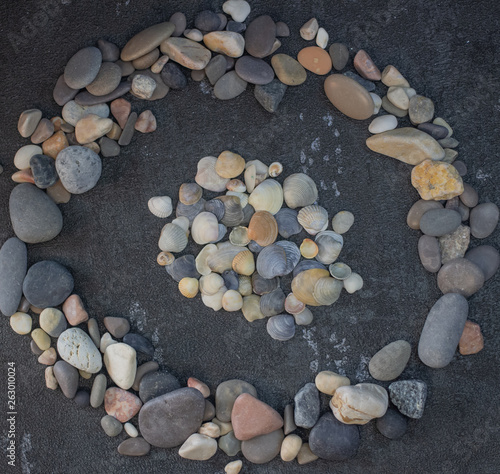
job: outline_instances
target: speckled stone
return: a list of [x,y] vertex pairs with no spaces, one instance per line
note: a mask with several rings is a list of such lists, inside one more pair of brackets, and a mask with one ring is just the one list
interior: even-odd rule
[[497,271],[500,265],[500,255],[497,249],[491,246],[487,245],[481,245],[470,250],[466,253],[465,258],[471,261],[477,265],[482,271],[485,277],[485,281],[491,278]]
[[157,86],[156,81],[152,78],[148,76],[140,74],[133,76],[131,90],[132,94],[141,99],[150,99],[153,95],[154,91]]
[[257,398],[257,391],[252,385],[244,381],[236,379],[223,382],[218,385],[215,398],[217,418],[224,422],[229,422],[231,419],[231,414],[235,400],[243,393],[247,393]]
[[427,200],[447,200],[459,195],[463,192],[463,182],[453,165],[438,161],[432,161],[427,159],[412,169],[411,176],[411,180],[412,184],[419,193],[422,199]]
[[88,148],[79,146],[70,146],[61,151],[58,155],[56,161],[56,168],[61,181],[65,188],[72,194],[81,194],[93,188],[97,183],[101,174],[102,166],[100,157],[94,152]]
[[137,414],[141,408],[142,403],[137,396],[127,391],[117,387],[111,387],[106,390],[104,398],[104,406],[107,414],[114,417],[118,420],[123,423],[127,422]]
[[484,275],[481,269],[470,260],[463,258],[455,258],[442,266],[439,272],[437,281],[439,289],[445,294],[450,293],[458,293],[468,298],[481,289],[484,283]]
[[77,369],[65,361],[61,360],[57,361],[53,367],[54,375],[56,379],[59,386],[66,397],[71,399],[75,397],[78,387],[79,374]]
[[241,450],[244,457],[250,462],[256,464],[263,464],[268,462],[275,458],[279,454],[284,436],[283,431],[280,429],[270,433],[259,436],[249,440],[243,441],[241,445]]
[[441,262],[443,265],[455,258],[464,257],[470,242],[470,228],[467,226],[461,225],[453,232],[439,237],[439,242],[441,257]]
[[15,314],[20,304],[23,293],[22,288],[27,269],[27,249],[25,244],[16,237],[13,237],[5,241],[0,250],[0,310],[4,315],[9,316]]
[[176,377],[166,372],[151,372],[144,375],[141,380],[139,386],[139,396],[144,404],[145,403],[152,399],[181,388],[180,384]]
[[392,402],[402,414],[414,419],[418,419],[422,417],[424,411],[425,403],[427,396],[427,386],[425,382],[417,380],[403,380],[401,381],[394,382],[389,385],[390,398]]
[[277,79],[273,79],[269,84],[263,85],[256,85],[254,89],[254,94],[257,101],[261,104],[264,109],[271,113],[277,112],[278,107],[284,96],[287,89],[287,86]]
[[64,72],[64,80],[68,86],[74,89],[81,89],[92,83],[97,76],[102,63],[102,53],[97,47],[87,47],[80,50],[71,57],[66,66]]
[[98,373],[102,367],[102,358],[100,353],[88,335],[82,330],[78,328],[70,328],[61,333],[57,341],[57,349],[61,358],[77,369],[90,373]]
[[470,211],[470,227],[472,235],[477,238],[482,239],[490,236],[497,227],[500,215],[498,206],[492,202],[479,204]]
[[312,428],[318,420],[320,412],[320,406],[319,393],[314,383],[308,383],[298,391],[294,398],[295,407],[294,408],[294,419],[296,426],[304,428]]
[[434,115],[434,103],[429,98],[418,95],[414,95],[410,100],[409,109],[409,113],[410,121],[415,125],[431,121]]

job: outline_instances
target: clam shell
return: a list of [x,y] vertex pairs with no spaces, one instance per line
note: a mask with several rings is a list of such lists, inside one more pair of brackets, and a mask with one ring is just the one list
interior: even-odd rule
[[270,293],[269,293],[262,296],[260,300],[260,308],[263,315],[267,317],[276,315],[282,313],[284,310],[285,295],[281,288],[278,288]]
[[177,204],[176,211],[176,217],[184,216],[188,218],[191,225],[197,215],[204,211],[205,200],[201,198],[198,202],[192,205],[186,205],[180,202]]
[[308,325],[312,323],[314,318],[312,313],[310,309],[306,307],[305,307],[303,311],[299,313],[293,315],[295,320],[296,325]]
[[199,287],[202,294],[208,296],[214,295],[221,290],[224,286],[224,280],[220,274],[214,273],[210,273],[210,274],[202,276],[199,281]]
[[247,167],[244,174],[244,179],[246,188],[249,193],[253,192],[256,186],[257,178],[256,165],[250,165],[249,167],[247,162]]
[[270,164],[268,170],[270,178],[271,177],[276,177],[280,175],[283,171],[283,166],[281,163],[277,162],[274,162]]
[[245,167],[245,159],[241,156],[235,153],[228,151],[223,151],[218,157],[216,162],[215,169],[218,175],[223,178],[234,178],[240,175],[244,171]]
[[270,279],[266,279],[264,278],[256,272],[251,277],[253,292],[256,294],[261,296],[265,294],[269,293],[273,291],[279,287],[279,278],[277,277]]
[[228,191],[226,194],[226,196],[235,196],[239,198],[242,209],[248,204],[249,200],[249,195],[246,195],[248,194],[242,192]]
[[267,178],[269,174],[268,171],[268,167],[266,164],[259,160],[251,160],[246,163],[245,168],[246,169],[247,169],[251,166],[255,166],[256,174],[259,175],[264,176],[263,180]]
[[240,202],[239,198],[236,196],[228,196],[227,195],[214,198],[223,202],[224,206],[224,216],[221,220],[222,223],[228,227],[233,227],[239,225],[243,219],[243,211]]
[[338,257],[342,249],[343,245],[343,240],[341,236],[330,231],[326,232],[322,232],[316,236],[315,241],[318,246],[318,253],[315,258],[320,262],[326,265],[333,263]]
[[168,252],[181,252],[188,245],[188,240],[185,232],[182,228],[175,224],[169,223],[164,226],[161,232],[158,244],[159,248],[163,251]]
[[307,270],[312,269],[322,269],[326,270],[325,266],[319,262],[314,260],[301,260],[295,268],[293,272],[293,277],[295,277],[300,273]]
[[207,262],[210,269],[214,272],[218,273],[222,273],[226,270],[232,269],[232,263],[235,256],[246,249],[242,247],[234,246],[228,242],[226,242],[230,245],[226,245],[217,248],[219,249],[214,253],[208,257]]
[[254,273],[255,269],[255,262],[253,254],[250,250],[245,250],[235,256],[232,263],[232,267],[234,271],[238,274],[243,275],[250,276]]
[[333,217],[332,222],[332,227],[335,232],[339,234],[344,234],[350,229],[354,222],[354,216],[351,212],[347,211],[340,211]]
[[233,245],[245,247],[250,242],[250,240],[248,236],[248,231],[247,227],[239,226],[234,228],[233,229],[229,236],[229,240]]
[[343,283],[340,281],[330,277],[319,278],[314,287],[313,293],[313,297],[319,305],[330,305],[336,302],[340,296],[343,287]]
[[344,263],[339,262],[335,263],[334,263],[329,266],[329,270],[332,277],[338,280],[346,280],[352,273],[352,271],[350,267]]
[[176,218],[171,222],[176,225],[177,225],[183,229],[189,237],[189,232],[190,222],[188,218],[184,216],[181,216]]
[[281,341],[285,341],[291,339],[295,334],[295,324],[293,316],[283,314],[279,315],[273,316],[268,320],[266,328],[268,333],[273,339]]
[[279,241],[274,244],[281,247],[285,251],[286,257],[286,267],[284,275],[287,275],[293,271],[293,270],[299,262],[301,256],[300,251],[296,244],[290,241]]
[[287,239],[291,236],[299,233],[302,231],[302,227],[297,220],[298,212],[292,209],[286,208],[282,208],[274,216],[277,222],[279,234],[284,238]]
[[226,185],[226,189],[229,191],[237,192],[241,193],[245,193],[247,189],[245,183],[239,179],[231,179]]
[[171,197],[165,196],[156,196],[149,199],[148,203],[148,207],[151,213],[157,217],[161,218],[165,218],[171,215],[173,210]]
[[288,207],[294,209],[298,207],[303,207],[311,205],[318,199],[318,192],[314,181],[308,176],[303,173],[297,173],[289,176],[284,180],[283,187],[284,199]]
[[248,245],[249,250],[251,250],[254,254],[258,254],[266,247],[263,247],[258,244],[254,241],[250,241]]
[[245,318],[250,322],[261,319],[265,318],[260,309],[260,301],[261,297],[252,293],[251,295],[245,296],[243,298],[242,312]]
[[276,240],[278,232],[278,225],[272,214],[267,211],[256,211],[253,215],[248,226],[248,234],[249,238],[261,246],[265,247],[271,244]]
[[298,221],[307,232],[311,235],[315,235],[320,232],[325,230],[328,225],[328,212],[323,207],[316,205],[311,205],[305,207],[300,210],[297,217]]
[[281,247],[274,244],[264,248],[258,255],[256,263],[256,270],[264,279],[271,279],[277,276],[280,276],[285,274],[287,267],[287,260],[285,250]]
[[204,210],[212,213],[216,216],[219,221],[221,221],[224,216],[225,209],[224,204],[221,200],[217,199],[213,199],[206,202],[205,202],[204,206]]
[[235,290],[227,290],[224,294],[222,298],[222,306],[225,311],[231,312],[238,311],[242,309],[243,303],[243,299],[239,292]]
[[194,298],[198,294],[199,284],[198,280],[195,278],[185,277],[180,280],[178,287],[181,294],[187,298]]
[[195,259],[193,255],[185,255],[174,260],[172,264],[165,266],[167,272],[175,281],[180,282],[184,277],[199,278],[200,276],[196,268]]
[[242,296],[247,296],[251,295],[253,291],[251,278],[249,276],[241,275],[239,277],[239,283],[238,290]]
[[319,250],[317,245],[313,240],[309,239],[305,238],[300,246],[300,250],[301,254],[304,258],[311,259],[315,257],[318,253]]
[[344,287],[349,294],[351,294],[359,290],[363,287],[363,281],[362,277],[358,274],[354,272],[352,272],[350,276],[345,280],[343,282]]
[[250,222],[251,218],[255,212],[254,208],[249,204],[247,204],[243,209],[243,219],[240,223],[241,226],[248,226],[249,222]]
[[219,242],[223,240],[227,232],[227,228],[226,226],[222,224],[218,224],[218,236],[216,241],[214,242]]
[[266,179],[254,189],[249,198],[249,203],[253,206],[256,211],[267,211],[274,215],[280,210],[283,204],[283,190],[280,183],[272,179]]
[[212,244],[206,244],[203,248],[198,254],[195,260],[197,271],[202,275],[208,275],[212,272],[208,265],[207,261],[210,255],[214,254],[218,250],[216,245]]
[[224,281],[225,286],[229,290],[238,290],[239,284],[239,279],[238,275],[235,271],[231,270],[226,270],[221,275]]
[[199,213],[195,218],[192,223],[191,233],[193,240],[197,243],[201,245],[216,241],[218,240],[219,232],[219,225],[217,219],[215,215],[209,212],[204,211]]
[[163,252],[163,251],[158,254],[157,259],[157,263],[162,266],[169,265],[175,260],[175,258],[173,254],[169,252]]
[[194,183],[185,183],[180,186],[179,191],[179,198],[180,202],[186,205],[192,205],[198,202],[202,198],[203,190],[198,184]]
[[227,290],[224,286],[218,291],[218,292],[212,295],[206,295],[202,294],[202,301],[204,305],[214,310],[214,311],[218,311],[223,308],[222,307],[222,299]]
[[291,287],[293,293],[298,300],[301,301],[307,305],[316,306],[320,305],[313,296],[313,292],[317,281],[324,277],[329,277],[329,272],[325,269],[311,269],[300,272],[294,279],[293,278]]
[[220,192],[224,191],[229,180],[230,179],[223,178],[217,174],[216,169],[217,158],[210,156],[202,158],[198,163],[197,168],[197,173],[195,179],[196,183],[204,189],[215,192]]
[[293,293],[289,293],[286,298],[285,300],[284,307],[286,311],[287,312],[294,315],[299,313],[303,311],[306,306],[305,305],[302,301],[298,300]]

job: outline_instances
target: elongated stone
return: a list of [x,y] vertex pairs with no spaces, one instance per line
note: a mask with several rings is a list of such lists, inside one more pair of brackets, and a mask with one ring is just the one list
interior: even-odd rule
[[354,80],[341,74],[332,74],[325,79],[324,87],[326,95],[332,104],[341,112],[349,117],[359,120],[363,120],[372,116],[374,109],[374,102],[368,91]]
[[107,380],[105,374],[98,374],[95,378],[93,383],[91,392],[90,397],[90,404],[93,408],[97,408],[103,404],[104,400],[105,394],[107,386]]
[[23,292],[22,288],[27,269],[27,249],[25,244],[16,237],[12,237],[3,244],[0,250],[0,310],[4,315],[9,316],[15,314],[20,303]]
[[214,31],[207,34],[203,37],[203,41],[207,48],[214,52],[223,54],[233,58],[239,58],[244,54],[245,41],[242,35],[238,33],[230,31]]
[[67,85],[68,86],[73,89],[80,89],[92,83],[97,76],[102,63],[102,53],[97,47],[86,47],[74,54],[68,62],[65,68],[64,75],[64,79]]
[[175,25],[170,22],[164,22],[152,26],[142,31],[129,40],[123,49],[120,56],[122,61],[132,61],[143,56],[158,47],[164,41],[171,36],[175,29]]
[[172,37],[161,43],[161,52],[169,56],[171,60],[176,62],[189,69],[194,70],[201,70],[205,68],[211,59],[211,52],[203,46],[193,41],[186,38],[180,38]]
[[124,95],[131,90],[131,82],[125,81],[120,83],[117,87],[107,94],[106,95],[98,96],[94,95],[87,91],[79,92],[74,98],[75,103],[81,106],[92,106],[112,101]]
[[151,446],[144,439],[140,437],[126,439],[117,447],[118,451],[121,455],[132,456],[143,456],[147,455],[150,451]]
[[435,237],[427,235],[423,235],[419,238],[418,245],[418,251],[421,262],[424,268],[428,271],[432,273],[438,272],[441,267],[441,256],[439,242]]
[[96,373],[100,371],[102,367],[102,357],[90,338],[84,331],[78,328],[70,328],[63,332],[59,337],[57,341],[57,349],[61,358],[76,368],[91,373]]
[[284,84],[290,86],[296,86],[304,83],[307,78],[307,73],[301,64],[293,58],[285,54],[275,54],[271,60],[271,64],[274,71],[279,80]]
[[329,53],[331,57],[333,66],[337,71],[343,70],[348,61],[349,57],[349,50],[344,44],[340,43],[333,43],[329,49]]
[[369,363],[369,367],[370,375],[377,380],[387,381],[396,379],[404,370],[409,360],[411,353],[411,345],[406,341],[402,340],[398,340],[387,345],[378,351],[371,359]]

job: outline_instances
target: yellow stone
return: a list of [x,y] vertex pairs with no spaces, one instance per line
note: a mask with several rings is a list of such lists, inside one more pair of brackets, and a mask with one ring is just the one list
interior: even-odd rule
[[42,144],[43,154],[44,154],[53,158],[56,159],[58,153],[65,148],[69,146],[69,144],[64,132],[62,131],[58,131],[48,139]]
[[245,41],[242,35],[231,31],[214,31],[205,35],[203,40],[206,47],[214,52],[221,53],[233,58],[238,58],[242,56],[244,52]]
[[411,180],[412,184],[418,191],[422,199],[427,200],[448,200],[460,195],[464,192],[464,187],[462,179],[455,167],[445,162],[426,160],[414,167],[411,174]]

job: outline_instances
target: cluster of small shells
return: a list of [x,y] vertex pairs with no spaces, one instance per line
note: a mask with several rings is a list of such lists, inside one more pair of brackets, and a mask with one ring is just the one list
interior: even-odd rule
[[[328,230],[329,218],[327,210],[316,204],[318,192],[314,181],[306,174],[298,173],[288,176],[281,185],[276,179],[284,169],[278,161],[268,166],[258,160],[246,161],[243,157],[230,151],[223,151],[218,157],[208,156],[199,160],[195,182],[182,184],[179,190],[179,201],[176,207],[176,218],[162,228],[158,244],[161,251],[156,259],[178,283],[179,292],[187,298],[194,298],[199,292],[205,305],[215,311],[223,309],[228,312],[241,311],[249,322],[269,317],[266,330],[272,338],[283,341],[293,338],[296,325],[309,325],[313,320],[313,314],[307,306],[333,305],[339,298],[343,288],[350,294],[362,288],[363,279],[347,265],[337,260],[344,244],[343,233],[347,232],[354,222],[354,217],[349,211],[341,211],[332,218],[332,230]],[[161,218],[169,217],[173,211],[172,199],[167,196],[156,196],[149,199],[148,206],[153,214]],[[187,248],[189,235],[202,248],[196,257],[192,255],[173,256]],[[290,293],[286,296],[280,285],[280,277],[293,274]],[[303,239],[300,246],[289,240],[277,240],[278,236],[287,239],[304,231],[312,237]],[[203,190],[225,194],[207,201],[203,197]]]

